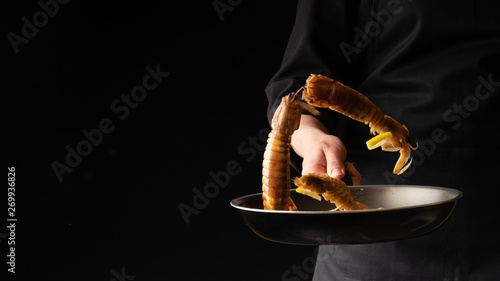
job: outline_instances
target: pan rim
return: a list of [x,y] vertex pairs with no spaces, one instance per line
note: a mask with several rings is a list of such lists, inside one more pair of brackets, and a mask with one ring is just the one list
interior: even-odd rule
[[[458,201],[463,196],[463,192],[459,190],[447,187],[424,185],[358,185],[354,186],[349,186],[349,188],[355,187],[356,188],[388,188],[392,187],[401,188],[422,188],[447,191],[455,194],[452,198],[431,203],[388,208],[362,210],[340,211],[296,211],[274,210],[268,210],[246,207],[240,206],[235,203],[240,200],[251,197],[262,195],[262,192],[241,196],[230,201],[230,205],[235,208],[242,211],[257,213],[272,214],[302,215],[345,215],[359,213],[372,213],[387,212],[405,210],[412,210],[429,207],[436,206]],[[295,188],[290,190],[295,192]]]

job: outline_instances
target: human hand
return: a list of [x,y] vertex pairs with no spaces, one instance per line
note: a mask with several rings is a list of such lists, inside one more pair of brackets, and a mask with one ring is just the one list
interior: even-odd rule
[[308,115],[302,115],[299,129],[292,134],[292,146],[296,153],[303,158],[302,171],[302,175],[313,173],[326,173],[332,177],[339,179],[345,178],[346,172],[352,179],[353,185],[359,185],[361,178],[360,174],[351,163],[345,161],[347,152],[343,143],[338,137],[328,134],[327,130],[321,122],[312,116]]

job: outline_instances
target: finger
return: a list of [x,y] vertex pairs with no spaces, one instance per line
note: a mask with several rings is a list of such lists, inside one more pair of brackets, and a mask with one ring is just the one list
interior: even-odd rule
[[334,178],[341,179],[345,177],[345,167],[343,163],[343,161],[338,160],[334,160],[332,161],[328,161],[327,164],[327,169],[329,176],[333,177]]
[[327,172],[330,176],[338,179],[342,179],[345,175],[345,168],[344,163],[346,155],[346,151],[343,145],[335,146],[331,147],[328,151],[325,151],[325,155],[327,164]]
[[312,173],[316,173],[323,174],[327,172],[326,168],[327,168],[325,156],[321,150],[319,150],[309,154],[303,159],[302,168],[302,175],[306,175]]
[[348,162],[345,162],[346,173],[351,177],[354,186],[355,185],[359,185],[361,180],[361,174],[357,170],[352,163]]

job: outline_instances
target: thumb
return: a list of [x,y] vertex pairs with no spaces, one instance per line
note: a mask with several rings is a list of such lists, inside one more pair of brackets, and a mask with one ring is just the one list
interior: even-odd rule
[[327,164],[326,167],[326,171],[328,175],[334,178],[340,179],[344,178],[345,174],[345,168],[344,164],[345,156],[345,150],[343,151],[338,151],[330,150],[325,153],[325,155]]
[[317,150],[305,156],[303,160],[302,167],[302,175],[306,175],[310,173],[317,173],[322,174],[327,173],[327,163],[325,157],[325,156],[322,150]]
[[345,176],[345,167],[342,161],[335,159],[337,160],[328,161],[327,164],[327,171],[329,176],[335,178],[339,179],[343,179]]

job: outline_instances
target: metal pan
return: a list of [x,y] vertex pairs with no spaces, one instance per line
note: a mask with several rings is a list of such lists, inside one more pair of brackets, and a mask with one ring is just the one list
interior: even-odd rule
[[250,229],[263,238],[271,241],[290,244],[313,245],[355,244],[372,243],[405,239],[424,235],[436,229],[450,216],[456,204],[458,199],[462,197],[462,192],[457,190],[443,187],[402,185],[395,186],[371,185],[350,186],[354,198],[370,207],[370,210],[351,211],[330,211],[334,205],[324,200],[320,202],[310,197],[299,194],[292,190],[291,196],[300,211],[270,211],[262,209],[262,193],[253,194],[234,199],[230,203],[240,214]]

